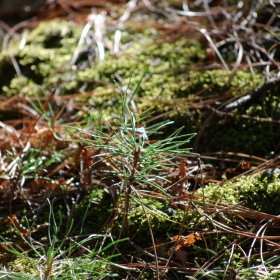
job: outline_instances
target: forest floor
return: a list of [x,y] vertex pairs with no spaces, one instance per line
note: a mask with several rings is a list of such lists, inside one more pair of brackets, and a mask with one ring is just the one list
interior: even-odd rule
[[280,58],[279,35],[279,7],[274,1],[264,4],[260,1],[189,1],[75,1],[49,1],[22,22],[0,21],[2,49],[0,56],[0,175],[1,209],[0,278],[9,279],[280,279],[279,213],[280,193],[279,145],[280,133],[279,62]]

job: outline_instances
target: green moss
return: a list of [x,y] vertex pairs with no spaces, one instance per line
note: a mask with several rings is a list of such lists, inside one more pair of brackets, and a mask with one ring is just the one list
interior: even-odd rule
[[[79,91],[85,80],[92,80],[84,90],[90,90],[95,88],[94,81],[99,81],[111,83],[116,77],[116,73],[121,77],[125,87],[130,80],[132,88],[137,83],[147,65],[151,64],[151,71],[152,77],[149,84],[142,91],[143,96],[166,98],[172,98],[174,91],[178,90],[183,84],[183,78],[179,79],[176,78],[177,74],[171,72],[173,68],[183,68],[188,66],[193,62],[205,57],[205,51],[199,42],[183,38],[171,43],[156,41],[147,36],[152,36],[152,32],[132,33],[124,31],[122,35],[123,45],[127,42],[131,44],[120,57],[113,56],[106,52],[106,59],[98,63],[92,67],[83,63],[88,62],[88,56],[80,56],[77,62],[79,71],[77,73],[73,72],[69,65],[77,46],[82,30],[82,28],[70,22],[58,21],[53,21],[46,23],[42,23],[36,28],[28,34],[26,42],[23,48],[19,49],[19,41],[14,40],[9,43],[9,51],[17,60],[26,85],[32,88],[36,84],[41,86],[46,84],[50,87],[60,81],[65,81],[64,86],[68,92]],[[9,57],[9,53],[3,53],[0,59],[0,68],[7,73],[7,67],[12,74],[7,80],[11,80],[16,77],[14,68]],[[10,96],[20,92],[22,88],[19,83],[13,83],[19,87],[5,87],[4,91]],[[108,32],[109,39],[114,33]],[[77,79],[81,83],[75,82]]]
[[[93,57],[95,53],[95,45],[83,47],[75,65],[71,67],[70,62],[78,45],[83,27],[71,22],[53,20],[47,23],[42,23],[28,34],[25,46],[19,49],[20,40],[11,40],[9,47],[9,53],[13,55],[19,64],[22,76],[18,78],[8,53],[0,53],[0,74],[5,75],[5,79],[0,81],[0,86],[7,97],[17,94],[28,95],[41,94],[38,86],[49,91],[55,91],[58,87],[66,94],[81,92],[92,92],[91,97],[83,98],[82,102],[89,102],[92,106],[93,115],[103,107],[103,115],[109,118],[118,114],[120,107],[118,102],[120,93],[127,91],[127,85],[132,92],[146,68],[150,64],[149,72],[135,97],[135,101],[139,112],[149,109],[156,115],[165,113],[165,118],[175,120],[174,130],[182,126],[186,126],[185,133],[198,132],[206,117],[203,111],[186,108],[186,103],[197,103],[197,93],[204,89],[203,98],[215,98],[220,99],[226,92],[230,98],[252,89],[264,83],[264,77],[256,71],[254,75],[248,70],[239,70],[230,78],[225,70],[205,70],[197,71],[196,62],[202,62],[206,55],[205,47],[198,41],[189,37],[182,37],[171,42],[166,41],[163,31],[159,31],[155,29],[143,29],[140,22],[126,23],[122,29],[122,47],[118,55],[113,55],[109,49],[105,49],[105,61],[99,61]],[[280,132],[276,125],[264,123],[257,120],[249,120],[234,116],[223,116],[215,115],[205,130],[197,152],[201,153],[211,151],[238,152],[263,156],[268,156],[272,155],[280,137]],[[232,112],[237,115],[247,114],[257,118],[266,117],[277,118],[279,113],[278,98],[278,88],[276,86],[269,89],[252,103],[237,109]],[[113,43],[115,28],[111,27],[107,32],[106,37]],[[119,89],[114,83],[114,79],[118,83]],[[76,97],[76,101],[80,101],[81,97]],[[80,116],[85,112],[77,112]],[[178,97],[183,100],[178,102]],[[171,133],[167,130],[166,135]]]
[[35,91],[35,83],[31,80],[26,77],[14,77],[10,82],[9,86],[3,86],[3,91],[6,92],[8,97],[10,97],[19,93],[19,88],[21,88],[21,93],[24,94],[29,94],[30,96],[30,88],[33,88],[32,93],[36,92]]
[[270,280],[268,279],[279,279],[280,277],[280,265],[278,265],[278,266],[272,269],[269,276],[264,279]]
[[[266,172],[257,175],[247,176],[243,176],[237,179],[232,180],[221,185],[211,184],[204,188],[205,195],[215,199],[218,202],[224,201],[228,201],[232,203],[237,203],[242,202],[242,206],[243,205],[249,208],[270,214],[276,215],[280,214],[279,206],[280,200],[280,176],[276,174],[270,174]],[[202,189],[197,191],[198,194],[202,194]]]
[[[31,95],[34,93],[34,85],[44,86],[44,85],[49,83],[53,85],[60,80],[68,81],[70,68],[69,63],[77,46],[78,39],[81,33],[81,29],[71,22],[53,20],[53,21],[45,23],[44,22],[28,34],[24,48],[20,47],[20,40],[12,40],[9,45],[9,52],[3,52],[0,58],[0,73],[8,72],[9,74],[5,76],[5,81],[1,81],[0,86],[7,96],[11,96],[20,93]],[[19,65],[19,67],[22,77],[17,77],[15,70],[10,58],[12,54]],[[59,75],[54,73],[59,69]],[[24,89],[22,91],[22,85],[24,85]]]
[[[95,189],[85,196],[76,206],[73,215],[73,217],[75,224],[79,224],[79,229],[83,227],[83,232],[93,232],[93,233],[105,231],[109,225],[105,223],[112,212],[114,208],[114,204],[112,198],[106,198],[106,195],[103,190]],[[81,216],[84,220],[81,220]],[[82,216],[81,215],[82,212]]]
[[[86,209],[88,208],[88,213],[83,225],[83,232],[104,232],[112,225],[111,220],[114,216],[115,218],[112,229],[112,234],[118,236],[123,225],[124,197],[123,195],[120,196],[116,205],[114,203],[110,196],[101,190],[94,190],[84,198],[76,207],[73,217],[76,222],[80,220],[81,213],[86,213]],[[165,242],[169,241],[169,236],[177,235],[180,230],[182,221],[186,219],[186,224],[188,228],[193,226],[200,216],[194,212],[186,212],[180,209],[172,210],[170,207],[168,200],[161,200],[150,198],[149,199],[143,198],[141,202],[145,208],[148,216],[150,226],[151,226],[154,236],[159,242]],[[137,199],[135,200],[130,197],[130,203],[128,215],[129,233],[128,237],[139,246],[146,246],[151,243],[150,233],[148,227],[148,221],[142,206]],[[115,208],[118,211],[117,216],[114,210]],[[109,221],[107,217],[111,217]]]
[[37,261],[32,261],[32,259],[26,258],[16,258],[16,259],[8,263],[7,268],[7,270],[16,274],[17,273],[23,273],[18,275],[27,277],[28,276],[32,277],[37,276],[38,276],[38,271],[36,270],[35,263]]
[[191,71],[190,74],[188,86],[188,91],[194,93],[198,92],[204,89],[208,89],[204,93],[204,95],[214,94],[218,96],[218,95],[223,93],[229,91],[231,95],[235,96],[241,93],[246,91],[251,90],[259,86],[265,82],[263,75],[259,74],[253,74],[248,71],[240,70],[235,73],[233,77],[230,77],[226,70],[207,70],[203,72]]

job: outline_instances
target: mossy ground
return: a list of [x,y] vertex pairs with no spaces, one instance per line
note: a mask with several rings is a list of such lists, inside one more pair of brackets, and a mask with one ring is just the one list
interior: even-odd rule
[[[280,179],[278,174],[273,174],[273,170],[271,170],[271,173],[267,172],[261,173],[256,175],[244,176],[232,180],[220,185],[214,184],[210,184],[204,189],[205,195],[210,197],[216,199],[217,203],[223,201],[227,201],[233,203],[241,203],[248,208],[256,210],[261,212],[268,213],[274,215],[279,215],[280,213],[279,205],[280,197]],[[197,193],[202,193],[201,188]]]
[[[113,54],[111,46],[116,28],[112,27],[108,28],[106,36],[105,57],[104,61],[99,61],[97,49],[94,44],[84,44],[75,65],[71,63],[84,27],[73,22],[54,20],[40,25],[29,33],[23,47],[21,39],[12,38],[8,46],[8,51],[3,51],[0,55],[0,75],[5,77],[0,83],[3,94],[9,97],[17,95],[24,96],[42,95],[40,87],[47,92],[58,92],[68,95],[81,93],[73,99],[79,104],[90,104],[94,115],[102,108],[104,116],[109,118],[120,113],[120,92],[135,88],[148,64],[150,69],[134,99],[140,112],[150,109],[153,116],[165,113],[164,118],[175,120],[174,130],[184,124],[186,133],[198,132],[208,115],[205,109],[195,105],[212,98],[217,100],[217,107],[224,97],[234,98],[261,85],[266,81],[264,77],[257,69],[254,74],[246,69],[236,71],[232,77],[223,69],[207,69],[199,66],[207,60],[207,46],[196,39],[185,36],[175,40],[165,41],[163,32],[155,29],[139,30],[141,23],[134,22],[131,26],[124,24],[122,32],[122,48],[118,54]],[[278,85],[271,87],[245,106],[239,106],[233,112],[234,116],[223,116],[215,115],[208,124],[204,131],[203,137],[199,144],[198,152],[216,151],[229,152],[238,152],[268,157],[272,156],[277,152],[280,134],[277,124],[262,122],[256,118],[271,118],[279,115]],[[242,177],[221,186],[212,184],[205,188],[205,195],[210,197],[237,203],[242,201],[246,206],[259,211],[279,215],[278,205],[279,197],[279,176],[261,174],[257,176]],[[142,202],[148,209],[149,222],[158,243],[169,241],[167,234],[176,235],[181,228],[184,219],[187,223],[186,230],[194,225],[201,217],[194,212],[190,213],[177,209],[174,215],[170,216],[170,203],[156,199],[143,199]],[[94,190],[83,199],[74,209],[73,220],[79,222],[80,213],[89,212],[82,224],[86,232],[106,231],[110,226],[107,222],[108,216],[114,217],[113,209],[118,206],[111,200],[105,200],[102,191]],[[151,241],[147,228],[148,223],[141,205],[131,200],[129,215],[129,231],[134,242],[143,246],[151,246]],[[119,212],[115,219],[112,234],[116,238],[122,227],[123,198],[121,196]],[[233,267],[240,269],[245,263],[238,252],[232,259]],[[214,249],[221,249],[237,236],[222,237]],[[15,74],[15,68],[10,58],[11,54],[19,64],[20,75]],[[63,221],[67,220],[66,209],[61,207]],[[76,110],[75,115],[85,115],[81,105],[81,110]],[[46,221],[48,217],[42,213],[41,220]],[[224,262],[228,259],[230,251],[224,256]],[[242,114],[253,118],[244,120]],[[227,62],[232,62],[226,55]],[[167,136],[173,131],[166,131]],[[18,267],[15,262],[11,267]],[[114,79],[118,85],[114,84]]]
[[[187,133],[198,132],[206,117],[205,110],[191,108],[197,104],[198,99],[213,98],[220,100],[225,94],[232,97],[255,88],[265,82],[263,75],[257,72],[253,74],[248,70],[238,70],[231,78],[225,70],[198,70],[198,63],[202,63],[206,57],[206,47],[197,40],[187,37],[182,37],[172,42],[166,42],[162,37],[162,32],[151,29],[140,32],[135,29],[123,30],[122,37],[123,50],[115,56],[109,48],[105,48],[105,57],[104,61],[98,61],[98,51],[94,45],[83,45],[75,65],[70,63],[77,48],[83,27],[73,22],[58,21],[54,20],[47,23],[42,23],[28,34],[25,45],[20,47],[21,40],[12,39],[8,47],[10,53],[2,52],[0,58],[0,73],[5,76],[0,85],[4,93],[8,96],[41,94],[39,86],[50,92],[60,89],[61,93],[67,95],[75,93],[90,93],[90,97],[76,97],[75,102],[88,102],[93,105],[92,110],[96,113],[102,106],[104,115],[110,117],[118,114],[119,107],[118,103],[120,90],[125,91],[128,85],[132,89],[140,78],[145,68],[149,65],[149,73],[142,84],[136,98],[137,107],[140,112],[149,108],[156,116],[165,112],[165,119],[175,119],[178,127],[184,125]],[[275,152],[280,135],[273,124],[262,123],[258,120],[248,120],[238,117],[222,117],[216,116],[206,129],[203,139],[207,139],[207,143],[202,140],[197,152],[218,151],[224,151],[239,152],[264,156],[270,156]],[[261,117],[279,114],[277,104],[277,88],[271,88],[249,106],[238,108],[234,113],[238,115],[245,113],[253,117]],[[9,55],[13,55],[18,63],[22,76],[17,76]],[[106,36],[108,41],[112,44],[114,29],[110,28]],[[265,127],[265,137],[260,136]],[[195,95],[203,90],[201,97]],[[114,83],[114,79],[119,85],[119,90]],[[190,105],[184,104],[187,99]],[[81,111],[75,114],[83,114]]]

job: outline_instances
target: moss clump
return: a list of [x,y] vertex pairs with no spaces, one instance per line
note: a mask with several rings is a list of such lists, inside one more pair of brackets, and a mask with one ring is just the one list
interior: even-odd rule
[[148,199],[141,199],[142,206],[137,202],[131,200],[131,205],[128,217],[130,235],[134,236],[134,240],[138,243],[139,242],[149,244],[151,243],[150,234],[148,228],[148,222],[146,218],[145,214],[143,210],[144,205],[148,216],[150,225],[153,231],[154,236],[160,241],[166,241],[168,238],[167,233],[173,235],[177,234],[180,228],[178,224],[176,225],[173,221],[183,221],[183,211],[179,210],[172,218],[169,214],[169,204],[167,200],[159,200],[150,198]]
[[259,86],[265,82],[265,78],[260,74],[253,74],[247,71],[243,71],[239,70],[231,77],[226,71],[227,70],[208,70],[203,72],[191,71],[190,75],[188,87],[188,91],[195,93],[200,91],[206,89],[203,94],[206,95],[212,94],[217,95],[225,93],[227,90],[233,97],[241,93],[246,91],[251,90]]
[[[36,28],[28,34],[24,47],[20,46],[20,40],[12,40],[8,48],[9,52],[3,52],[0,57],[0,74],[5,73],[6,79],[0,83],[0,86],[7,96],[11,96],[18,93],[22,93],[32,95],[36,89],[35,85],[43,86],[48,85],[53,85],[61,80],[65,81],[65,86],[67,89],[67,81],[71,82],[71,71],[69,63],[77,46],[78,39],[81,33],[81,29],[71,22],[53,20],[46,23],[42,23]],[[19,65],[19,68],[22,76],[17,76],[13,65],[10,59],[10,54],[14,56]],[[67,90],[73,89],[73,84]],[[54,74],[59,68],[59,73]],[[22,92],[22,85],[24,88]],[[6,73],[9,73],[8,77]]]
[[[276,215],[280,214],[279,206],[280,200],[280,176],[271,172],[265,172],[257,175],[244,176],[225,183],[220,185],[211,184],[204,188],[205,195],[215,199],[218,202],[224,201],[228,201],[233,203],[237,203],[242,202],[242,205],[252,209],[270,214]],[[201,194],[202,190],[201,189],[196,192]]]
[[[36,269],[36,260],[34,261],[33,262],[31,258],[25,258],[21,257],[23,258],[17,258],[14,260],[8,263],[7,268],[8,271],[7,276],[11,271],[13,274],[12,278],[13,277],[28,277],[32,278],[33,277],[38,276],[38,272]],[[9,279],[9,278],[10,277],[6,278]]]

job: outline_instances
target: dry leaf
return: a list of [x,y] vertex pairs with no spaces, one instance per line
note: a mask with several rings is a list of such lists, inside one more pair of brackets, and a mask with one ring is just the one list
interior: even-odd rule
[[187,236],[181,236],[177,235],[172,238],[173,241],[177,241],[176,247],[179,248],[187,248],[194,244],[197,240],[201,240],[201,238],[198,233],[193,233]]

